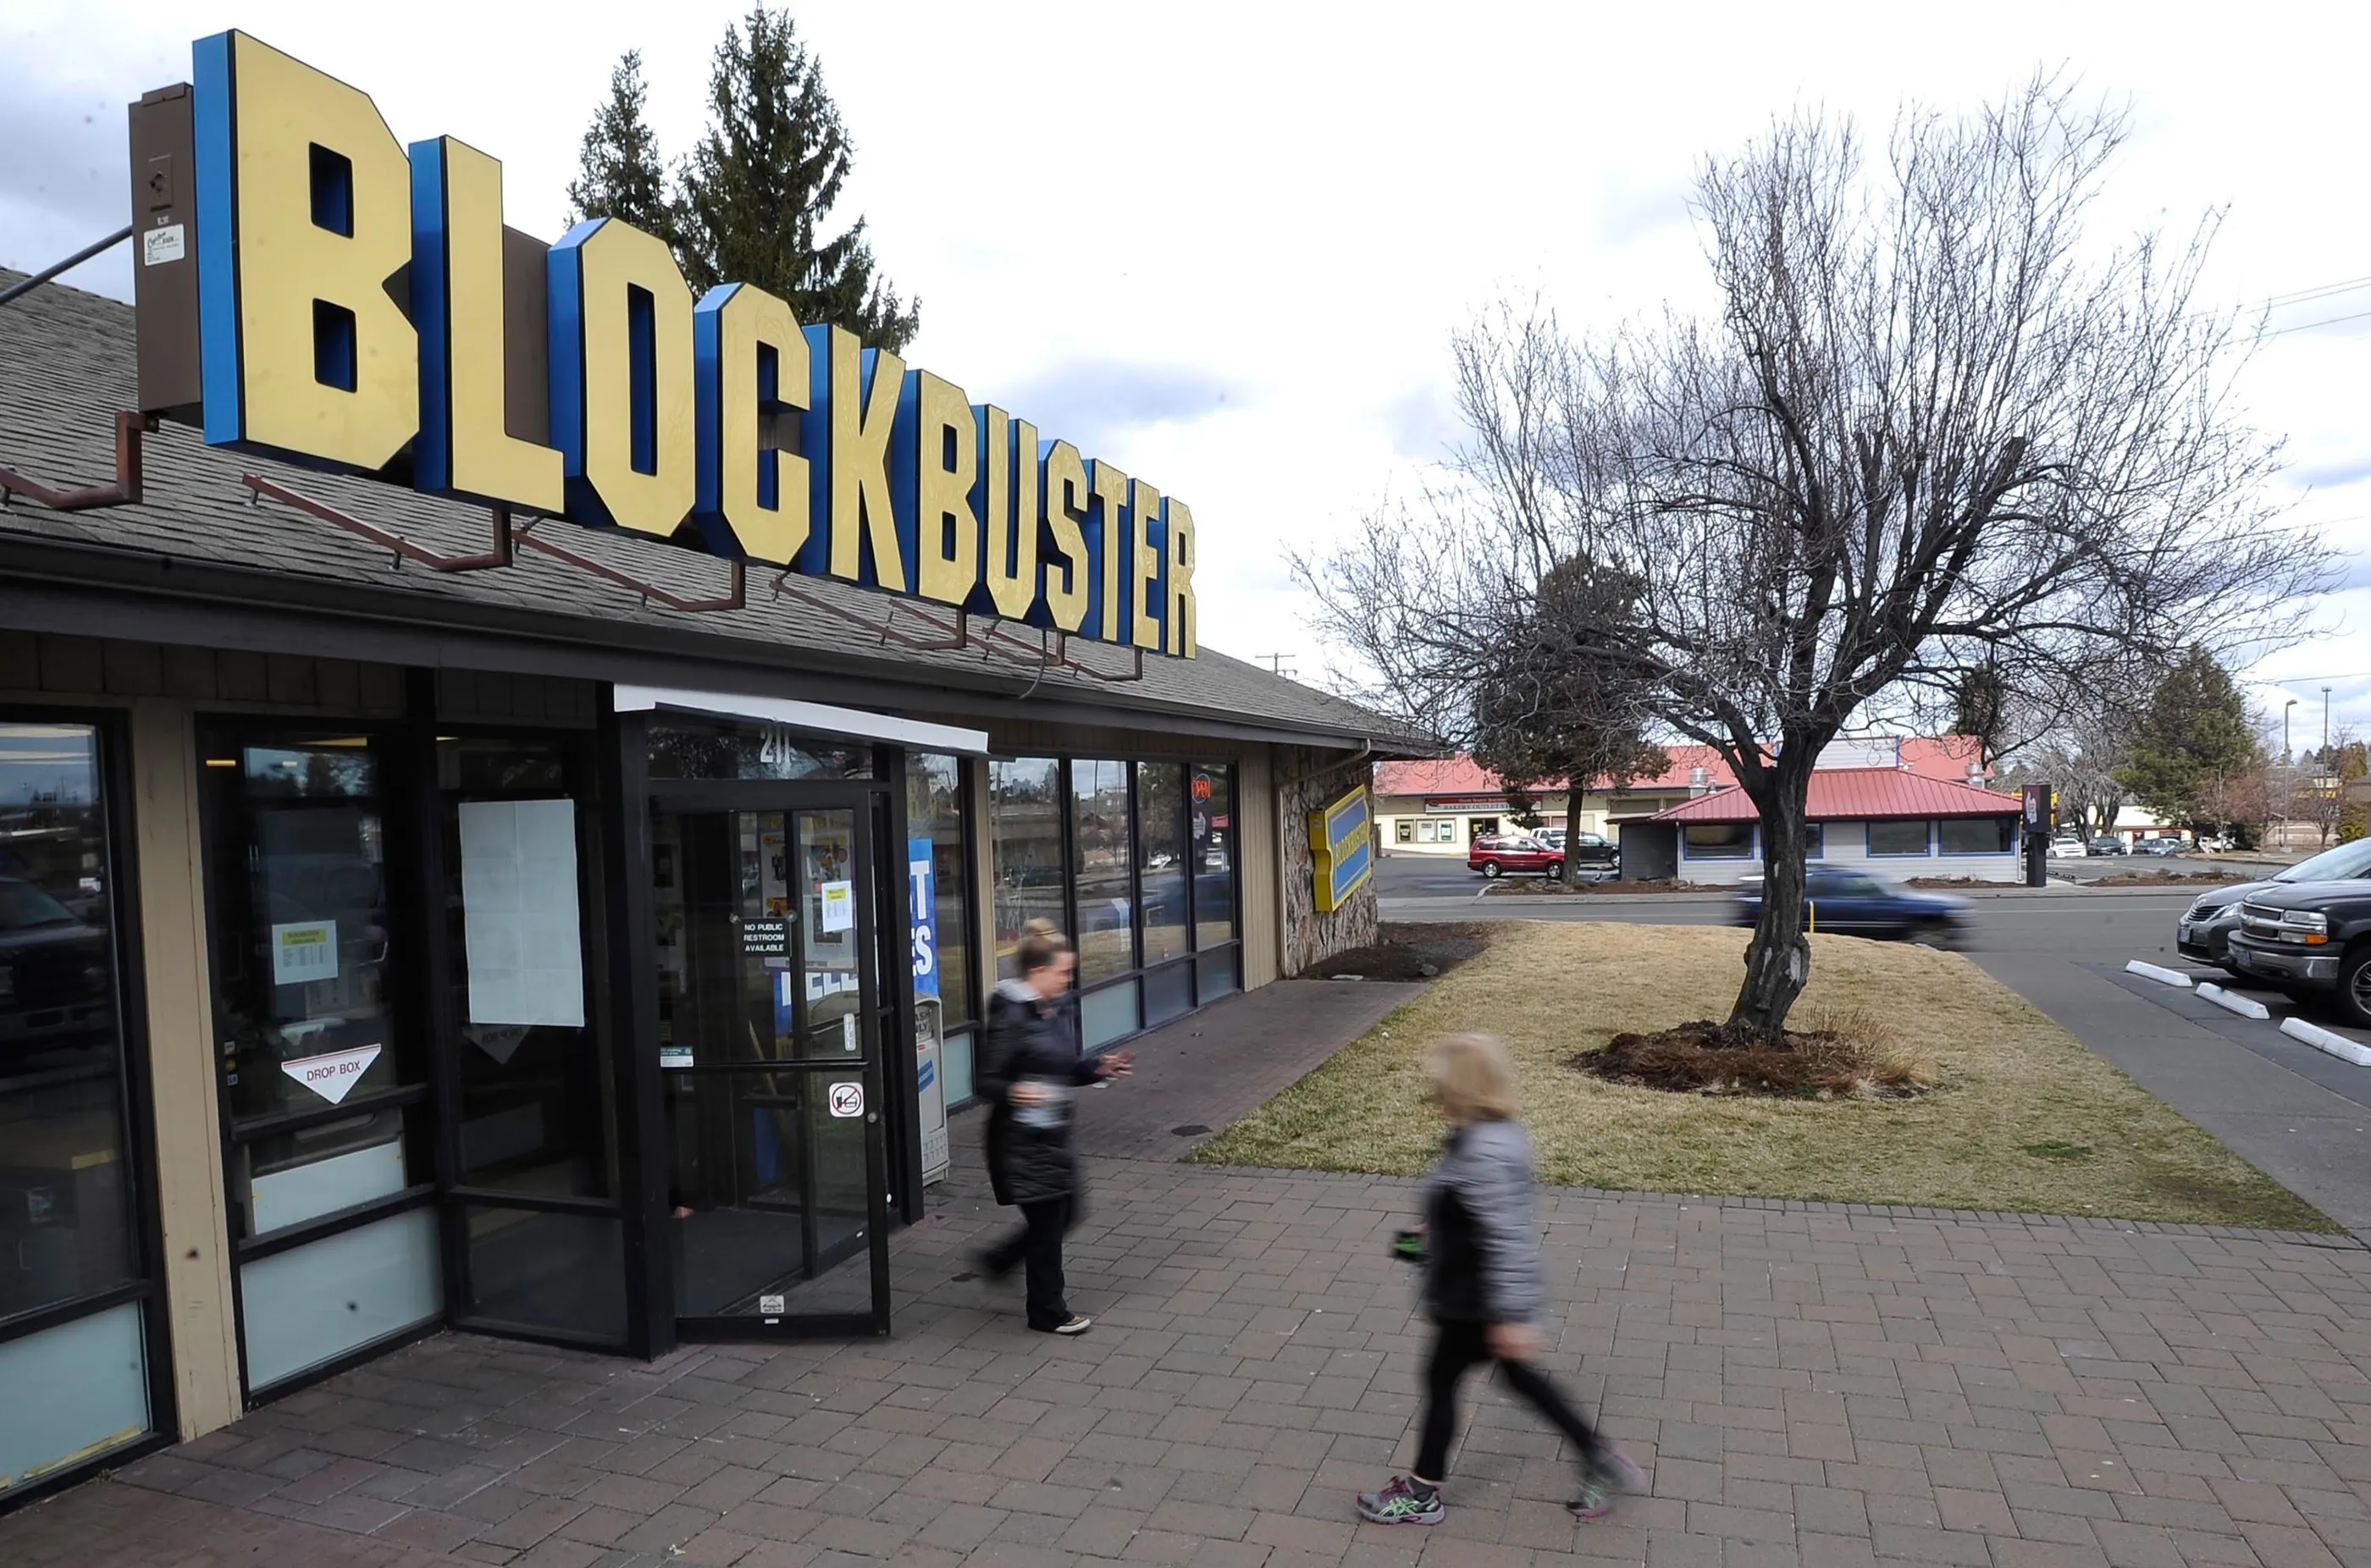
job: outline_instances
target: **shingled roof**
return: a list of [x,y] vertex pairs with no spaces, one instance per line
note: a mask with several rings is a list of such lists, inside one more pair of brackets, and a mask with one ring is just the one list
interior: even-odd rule
[[[1054,664],[1018,663],[974,645],[961,650],[902,648],[880,629],[931,640],[933,607],[810,576],[791,582],[827,609],[768,592],[775,572],[753,567],[743,609],[686,614],[530,550],[503,569],[445,574],[396,563],[389,550],[252,493],[240,478],[253,474],[443,553],[482,551],[492,539],[488,512],[368,479],[325,474],[205,446],[194,430],[169,423],[146,436],[142,502],[68,513],[18,502],[0,508],[0,571],[15,582],[272,607],[421,630],[440,628],[591,650],[746,666],[753,673],[925,686],[970,700],[1026,698],[1010,710],[1022,717],[1042,709],[1111,710],[1108,721],[1156,727],[1164,719],[1321,744],[1372,744],[1382,756],[1434,754],[1429,738],[1356,705],[1203,646],[1194,660],[1146,655],[1141,680],[1099,679]],[[113,474],[115,414],[135,407],[133,311],[122,302],[51,283],[0,309],[0,465],[61,490],[101,482]],[[573,550],[694,601],[724,594],[729,572],[724,560],[642,536],[549,521]],[[1070,656],[1115,678],[1132,670],[1128,652],[1071,639]],[[22,276],[0,269],[0,286]]]

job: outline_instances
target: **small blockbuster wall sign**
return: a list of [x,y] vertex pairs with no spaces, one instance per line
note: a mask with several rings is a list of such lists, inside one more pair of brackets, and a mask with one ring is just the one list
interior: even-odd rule
[[731,282],[694,300],[666,244],[616,219],[589,219],[549,246],[503,225],[500,163],[449,136],[399,144],[367,95],[235,30],[196,42],[192,85],[151,94],[133,109],[135,222],[145,235],[140,282],[143,409],[200,422],[207,442],[320,467],[407,480],[420,490],[671,538],[688,531],[711,550],[1125,646],[1190,658],[1196,652],[1194,520],[1186,504],[1012,415],[837,326],[802,324],[781,299]]
[[1373,853],[1368,790],[1362,785],[1308,817],[1313,868],[1314,905],[1319,913],[1329,913],[1342,906],[1371,876]]

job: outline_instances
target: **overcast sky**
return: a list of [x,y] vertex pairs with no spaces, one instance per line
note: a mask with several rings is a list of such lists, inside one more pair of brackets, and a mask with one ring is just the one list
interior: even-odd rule
[[[1449,335],[1495,298],[1539,293],[1579,325],[1706,299],[1706,279],[1683,199],[1694,164],[1801,104],[1851,112],[1880,131],[1904,98],[1965,109],[2047,64],[2131,104],[2136,132],[2099,216],[2108,228],[2188,227],[2208,208],[2228,209],[2212,277],[2215,300],[2238,305],[2359,284],[2284,306],[2244,386],[2255,421],[2287,439],[2295,526],[2353,550],[2371,536],[2371,430],[2362,418],[2371,365],[2371,211],[2359,198],[2367,7],[1697,6],[1199,4],[1148,6],[811,0],[793,8],[860,149],[841,211],[866,215],[887,274],[924,306],[910,359],[1190,502],[1200,531],[1203,640],[1244,657],[1282,651],[1306,679],[1325,667],[1283,562],[1284,543],[1321,544],[1388,493],[1411,491],[1456,432],[1446,394]],[[0,7],[0,264],[42,266],[127,221],[123,104],[145,88],[188,78],[192,39],[233,25],[371,93],[399,140],[451,133],[504,160],[510,222],[556,238],[582,131],[621,51],[643,52],[662,150],[679,156],[698,134],[709,57],[733,4],[467,6],[420,0],[395,12],[306,3],[127,5],[116,0],[9,0]],[[2296,696],[2298,744],[2319,739],[2325,683],[2337,721],[2371,731],[2371,561],[2349,557],[2345,588],[2319,606],[2320,633],[2249,672],[2270,712]],[[121,250],[71,275],[82,286],[126,295],[130,263]]]

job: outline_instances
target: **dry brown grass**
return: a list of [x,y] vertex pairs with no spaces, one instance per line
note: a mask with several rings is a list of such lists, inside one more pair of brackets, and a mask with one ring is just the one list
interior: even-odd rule
[[1542,1181],[1621,1190],[1741,1194],[2324,1230],[2337,1227],[2153,1097],[1963,957],[1920,947],[1814,936],[1814,974],[1797,1014],[1803,1023],[1864,1032],[1935,1086],[1916,1097],[1812,1099],[1675,1093],[1602,1081],[1565,1065],[1624,1031],[1650,1031],[1725,1013],[1738,980],[1745,933],[1730,929],[1588,923],[1523,923],[1310,1075],[1199,1149],[1194,1158],[1211,1162],[1412,1174],[1436,1155],[1440,1129],[1427,1102],[1417,1058],[1424,1040],[1452,1030],[1488,1030],[1505,1037],[1520,1070]]

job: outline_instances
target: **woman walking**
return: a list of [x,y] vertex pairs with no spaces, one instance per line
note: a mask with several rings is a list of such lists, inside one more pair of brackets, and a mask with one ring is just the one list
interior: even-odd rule
[[1581,1467],[1580,1486],[1567,1507],[1578,1519],[1598,1518],[1610,1511],[1616,1488],[1637,1482],[1637,1468],[1601,1438],[1532,1361],[1543,1345],[1538,1252],[1532,1216],[1531,1147],[1520,1120],[1512,1070],[1500,1041],[1487,1034],[1440,1037],[1427,1047],[1423,1066],[1437,1105],[1450,1124],[1443,1154],[1428,1181],[1422,1252],[1427,1271],[1423,1301],[1437,1328],[1428,1366],[1419,1446],[1413,1471],[1356,1500],[1361,1516],[1377,1523],[1432,1525],[1446,1517],[1441,1495],[1460,1383],[1471,1368],[1495,1359],[1509,1387],[1569,1438]]
[[1025,1265],[1027,1323],[1033,1330],[1064,1335],[1081,1335],[1092,1327],[1092,1319],[1072,1312],[1067,1302],[1062,1257],[1063,1238],[1078,1216],[1081,1184],[1071,1136],[1077,1088],[1129,1072],[1133,1057],[1125,1052],[1083,1058],[1076,1046],[1065,999],[1076,970],[1076,956],[1068,940],[1047,920],[1032,920],[1017,950],[1018,977],[999,982],[991,999],[985,1052],[975,1079],[976,1090],[991,1102],[985,1148],[995,1200],[1022,1209],[1023,1228],[976,1259],[991,1279],[1000,1279],[1017,1265]]

